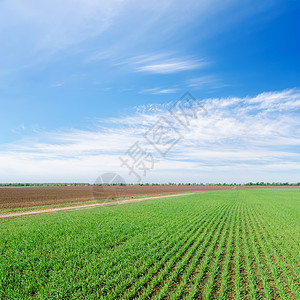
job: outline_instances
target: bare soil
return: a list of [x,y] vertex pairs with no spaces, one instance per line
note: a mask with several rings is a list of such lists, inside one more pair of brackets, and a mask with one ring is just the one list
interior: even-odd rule
[[148,200],[159,199],[167,198],[186,195],[190,195],[193,193],[182,193],[180,194],[176,194],[160,196],[152,197],[137,198],[133,199],[117,201],[113,201],[101,203],[88,204],[71,206],[62,207],[50,208],[31,210],[27,211],[23,211],[0,214],[0,219],[3,218],[17,217],[24,216],[40,214],[57,212],[58,211],[67,211],[74,210],[87,209],[102,206],[108,206],[125,204],[139,202]]
[[6,188],[0,188],[0,209],[6,209],[28,207],[50,205],[98,200],[123,198],[128,197],[140,197],[154,195],[160,195],[197,192],[202,192],[231,189],[236,188],[238,189],[243,188],[251,189],[264,188],[300,188],[298,187],[290,187],[286,186],[278,187],[240,186],[128,186],[124,187],[116,186],[95,187],[79,186],[60,186],[58,187],[28,187]]
[[0,188],[0,209],[5,209],[37,206],[52,205],[76,202],[80,202],[125,197],[140,197],[154,195],[161,195],[194,192],[199,192],[221,190],[231,189],[233,187],[219,186],[132,186],[122,187],[106,186],[102,188],[98,187],[67,186],[65,187],[44,187]]

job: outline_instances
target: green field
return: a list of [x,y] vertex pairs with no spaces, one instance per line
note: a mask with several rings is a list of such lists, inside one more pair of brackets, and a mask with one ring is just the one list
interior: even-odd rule
[[85,210],[2,220],[0,226],[0,299],[21,299],[34,297],[40,299],[68,298],[75,299],[135,299],[183,299],[300,299],[299,288],[299,211],[300,189],[264,190],[241,190],[220,191],[180,197]]

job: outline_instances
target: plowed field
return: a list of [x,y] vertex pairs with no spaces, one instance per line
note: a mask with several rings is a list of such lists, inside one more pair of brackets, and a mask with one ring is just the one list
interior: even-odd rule
[[156,195],[184,193],[188,192],[220,190],[228,189],[233,187],[211,186],[129,186],[125,188],[121,187],[106,186],[102,188],[100,187],[37,187],[15,188],[0,188],[0,209],[9,208],[27,207],[48,205],[96,200],[107,199],[114,197],[123,196],[130,197]]

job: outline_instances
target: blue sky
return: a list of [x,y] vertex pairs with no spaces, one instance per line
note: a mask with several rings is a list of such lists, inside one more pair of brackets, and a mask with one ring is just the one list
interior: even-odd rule
[[300,161],[299,157],[300,131],[299,126],[300,98],[299,83],[300,57],[299,20],[300,6],[298,1],[232,1],[128,1],[114,0],[40,1],[2,0],[0,4],[0,147],[0,182],[65,182],[76,181],[93,182],[97,176],[105,172],[118,172],[129,182],[136,180],[120,164],[119,157],[138,140],[147,148],[142,134],[160,117],[167,114],[167,103],[176,101],[187,91],[204,104],[208,116],[194,120],[190,132],[182,132],[184,137],[160,162],[142,178],[143,182],[197,182],[300,181]]

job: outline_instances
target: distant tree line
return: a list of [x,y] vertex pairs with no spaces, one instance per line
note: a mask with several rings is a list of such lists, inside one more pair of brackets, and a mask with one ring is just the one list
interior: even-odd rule
[[273,183],[266,182],[268,183],[261,182],[257,182],[255,183],[252,182],[244,184],[246,186],[299,186],[300,184],[300,182],[296,183],[292,183],[284,182],[286,183],[276,182],[271,182]]
[[278,182],[271,182],[273,183],[265,182],[257,182],[255,183],[251,182],[243,184],[231,183],[232,184],[222,183],[216,183],[218,184],[212,183],[173,183],[143,183],[135,184],[113,183],[109,184],[107,183],[101,184],[79,183],[0,183],[0,187],[32,187],[67,186],[300,186],[300,182],[296,183],[292,183],[284,182],[286,183]]
[[0,187],[35,187],[52,186],[89,186],[92,184],[86,183],[0,183]]

